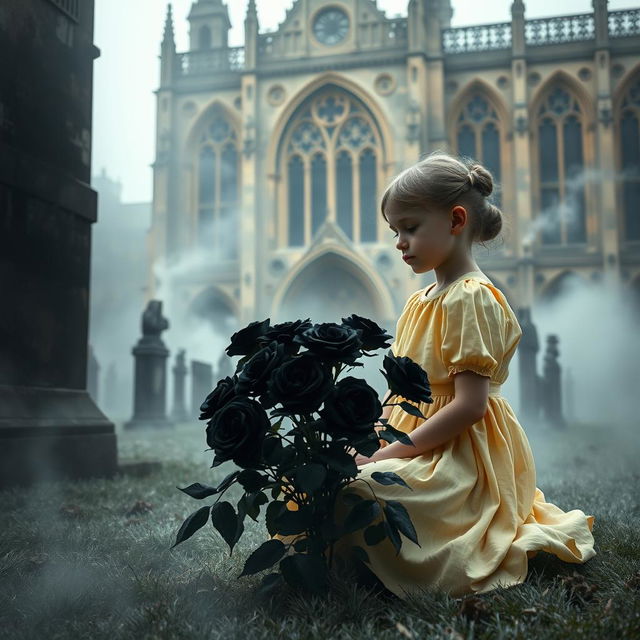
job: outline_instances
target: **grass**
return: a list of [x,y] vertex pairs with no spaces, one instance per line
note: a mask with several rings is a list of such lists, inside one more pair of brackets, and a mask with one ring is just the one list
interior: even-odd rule
[[520,585],[487,593],[475,599],[456,599],[430,591],[403,601],[374,587],[355,583],[352,575],[334,574],[330,593],[324,598],[306,597],[287,588],[272,600],[260,600],[252,593],[261,576],[237,578],[248,554],[267,537],[263,521],[246,520],[246,532],[232,554],[212,527],[206,527],[186,542],[171,550],[177,530],[186,516],[201,505],[175,488],[198,481],[213,484],[230,471],[230,463],[210,470],[211,452],[205,453],[203,422],[148,436],[119,432],[120,462],[159,460],[163,464],[144,478],[121,474],[114,479],[54,483],[29,489],[15,489],[0,493],[3,518],[0,540],[0,638],[137,638],[297,638],[301,639],[504,638],[640,638],[640,574],[634,583],[632,577],[640,571],[640,478],[637,462],[639,448],[630,429],[612,439],[611,428],[576,423],[564,432],[527,430],[537,460],[538,482],[547,499],[566,510],[578,508],[597,517],[594,528],[597,556],[584,565],[567,564],[544,552],[530,560],[527,580]]

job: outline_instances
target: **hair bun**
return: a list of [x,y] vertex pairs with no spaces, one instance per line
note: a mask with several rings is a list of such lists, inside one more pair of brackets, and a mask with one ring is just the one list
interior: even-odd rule
[[469,167],[469,179],[471,186],[477,189],[483,197],[487,197],[493,192],[493,179],[491,173],[480,164],[474,164]]

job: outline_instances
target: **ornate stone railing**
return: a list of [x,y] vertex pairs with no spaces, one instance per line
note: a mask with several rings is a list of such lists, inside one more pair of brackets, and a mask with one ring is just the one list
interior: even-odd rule
[[201,75],[213,72],[226,71],[236,71],[244,69],[244,47],[236,47],[225,49],[192,51],[178,54],[179,66],[180,73],[183,75]]
[[632,36],[640,35],[640,9],[629,9],[627,10],[622,10],[609,12],[608,17],[609,36],[612,38]]
[[595,22],[593,13],[528,20],[525,23],[525,41],[528,46],[541,46],[568,42],[592,40],[595,36]]
[[450,54],[481,51],[507,49],[511,47],[511,22],[444,29],[442,33],[443,51]]

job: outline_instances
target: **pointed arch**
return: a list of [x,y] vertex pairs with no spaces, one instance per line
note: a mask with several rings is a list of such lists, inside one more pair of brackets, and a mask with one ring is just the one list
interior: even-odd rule
[[501,208],[503,201],[502,185],[506,174],[505,153],[509,118],[507,109],[501,97],[487,82],[480,78],[475,78],[463,89],[452,103],[448,111],[450,115],[448,126],[450,144],[457,154],[473,158],[488,168],[494,177],[497,189],[492,196],[494,203]]
[[568,289],[574,286],[587,288],[590,284],[580,274],[570,269],[565,269],[554,277],[547,281],[539,293],[539,298],[541,302],[551,303],[557,300]]
[[534,134],[534,142],[532,146],[533,202],[540,223],[538,242],[545,246],[583,245],[587,243],[587,216],[593,214],[593,185],[589,185],[586,176],[586,171],[594,162],[594,139],[589,130],[593,115],[593,108],[583,89],[565,71],[558,71],[551,75],[536,94],[532,102],[531,115],[531,124]]
[[192,174],[191,179],[194,197],[192,201],[192,239],[197,239],[197,244],[204,248],[225,252],[228,259],[236,259],[238,254],[238,245],[237,238],[229,242],[233,219],[237,214],[240,197],[241,178],[240,149],[241,129],[239,120],[233,110],[219,100],[213,100],[202,112],[192,126],[185,138],[185,157],[191,159]]
[[[388,287],[377,272],[371,270],[370,266],[359,255],[349,251],[347,247],[319,245],[316,249],[309,252],[289,271],[279,284],[272,298],[270,317],[276,318],[286,299],[304,273],[313,265],[329,259],[358,281],[365,295],[373,302],[373,314],[382,321],[387,323],[392,322],[392,318],[386,317],[390,310],[394,309],[395,305]],[[350,309],[344,308],[344,314],[351,313]]]
[[187,317],[190,317],[208,321],[216,331],[223,332],[229,330],[225,323],[228,317],[232,317],[236,319],[240,317],[240,310],[238,301],[231,296],[223,289],[214,285],[207,285],[195,291],[186,305],[187,313]]
[[[274,168],[273,173],[281,177],[278,199],[284,206],[277,206],[279,241],[280,246],[307,245],[326,217],[336,220],[348,237],[356,242],[377,242],[382,234],[376,215],[379,188],[386,180],[388,151],[392,143],[386,122],[379,120],[374,100],[336,74],[325,74],[308,86],[293,99],[279,119],[271,139],[268,164]],[[300,158],[303,169],[299,169],[290,162],[294,156]]]
[[640,63],[627,75],[617,90],[613,100],[614,110],[616,163],[620,178],[618,186],[618,200],[622,214],[622,228],[621,235],[624,240],[630,242],[640,242]]

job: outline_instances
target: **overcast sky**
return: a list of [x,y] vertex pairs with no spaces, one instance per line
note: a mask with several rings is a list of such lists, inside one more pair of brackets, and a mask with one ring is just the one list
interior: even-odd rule
[[[159,54],[167,3],[163,0],[96,0],[94,40],[102,55],[94,62],[94,86],[92,170],[94,175],[105,169],[108,175],[123,184],[123,201],[150,201],[152,196],[152,171],[150,166],[155,155],[155,96],[153,92],[159,85]],[[509,21],[511,1],[507,0],[452,0],[454,11],[451,25],[456,26]],[[526,17],[531,18],[587,12],[592,10],[591,0],[529,0],[526,4]],[[293,4],[292,0],[256,0],[261,31],[274,30],[284,18],[286,10]],[[173,0],[175,38],[178,51],[188,51],[188,23],[186,19],[193,0]],[[231,22],[230,46],[243,45],[243,22],[248,0],[227,0]],[[406,15],[407,0],[378,0],[378,7],[386,11],[387,16]],[[638,0],[610,0],[609,9],[614,10],[639,6]],[[398,6],[405,8],[400,15],[397,10]]]

